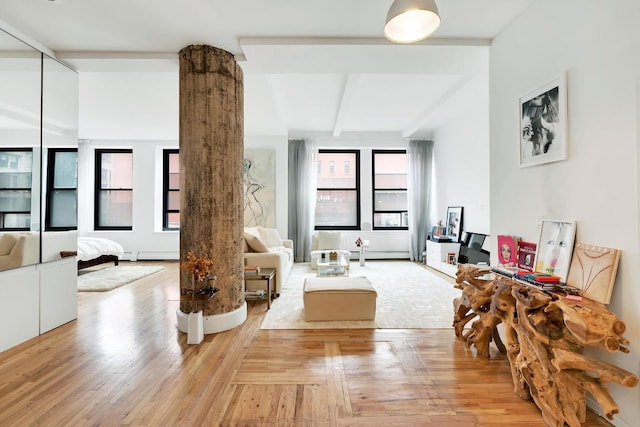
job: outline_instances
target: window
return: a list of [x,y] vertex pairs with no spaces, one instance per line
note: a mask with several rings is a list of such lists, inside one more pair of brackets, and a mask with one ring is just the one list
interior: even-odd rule
[[45,225],[47,231],[66,230],[72,230],[77,229],[77,206],[78,160],[77,149],[73,148],[66,149],[49,149],[48,154],[46,206]]
[[[329,164],[329,171],[318,174],[317,198],[315,216],[315,229],[332,229],[355,230],[359,229],[360,215],[359,150],[320,150],[318,155],[319,161]],[[347,162],[356,167],[350,167],[342,173],[335,170],[335,164]]]
[[179,157],[179,150],[173,149],[168,149],[163,151],[163,230],[178,230],[180,227],[180,180]]
[[33,154],[32,149],[2,149],[0,152],[0,230],[9,231],[30,231],[31,221],[32,174]]
[[127,149],[96,150],[95,186],[96,184],[94,218],[96,230],[132,230],[132,214],[133,180],[132,149]]
[[386,151],[373,150],[373,229],[408,229],[407,194],[407,160],[406,151],[402,150]]

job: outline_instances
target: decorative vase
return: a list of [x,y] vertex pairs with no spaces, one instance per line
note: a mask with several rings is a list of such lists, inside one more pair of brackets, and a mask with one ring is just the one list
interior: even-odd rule
[[200,344],[203,340],[204,334],[203,312],[199,311],[195,313],[193,312],[189,313],[188,318],[187,344]]

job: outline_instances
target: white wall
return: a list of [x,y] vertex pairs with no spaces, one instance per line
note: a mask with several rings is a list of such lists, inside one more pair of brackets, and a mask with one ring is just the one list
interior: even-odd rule
[[[491,140],[490,144],[491,182],[491,234],[513,234],[537,243],[540,219],[577,220],[577,242],[620,248],[622,256],[609,309],[618,315],[627,325],[625,335],[631,342],[629,355],[590,350],[588,354],[610,362],[640,375],[640,305],[638,233],[638,112],[640,107],[637,95],[640,78],[640,26],[636,25],[640,14],[640,3],[635,0],[618,0],[614,2],[571,0],[562,1],[538,0],[494,40],[491,50],[490,77]],[[519,119],[517,99],[531,89],[545,83],[566,70],[568,93],[569,158],[565,161],[520,169],[518,163]],[[630,389],[608,382],[609,388],[622,410],[615,420],[616,425],[636,425],[640,416],[640,387]],[[492,249],[492,264],[498,260]]]
[[440,219],[444,223],[448,206],[463,206],[463,230],[490,234],[489,171],[489,131],[488,76],[484,75],[469,82],[477,96],[473,103],[469,103],[454,116],[434,134],[434,202],[431,213],[434,224]]
[[[179,231],[162,231],[162,193],[163,189],[162,170],[162,149],[178,149],[178,141],[84,140],[79,143],[79,177],[78,188],[79,196],[78,235],[83,236],[103,237],[111,239],[119,243],[125,248],[125,259],[179,259]],[[94,181],[95,149],[124,148],[133,149],[133,231],[94,231]]]
[[[363,134],[338,137],[317,137],[319,149],[360,149],[360,183],[362,190],[360,195],[361,199],[361,222],[367,222],[372,223],[373,209],[373,193],[367,189],[372,188],[372,168],[373,150],[390,149],[407,149],[407,141],[400,137],[371,134]],[[366,249],[366,259],[392,259],[397,258],[408,259],[410,246],[410,231],[404,230],[372,230],[370,231],[347,231],[343,232],[346,249],[351,250],[353,256],[357,256],[357,249],[354,244],[358,237],[364,240],[369,240],[369,245]]]

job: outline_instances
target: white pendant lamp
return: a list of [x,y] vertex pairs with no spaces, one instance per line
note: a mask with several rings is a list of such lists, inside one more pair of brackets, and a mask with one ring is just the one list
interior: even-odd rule
[[395,0],[389,9],[384,30],[385,37],[391,41],[398,43],[410,43],[419,41],[425,39],[435,31],[440,25],[440,19],[437,6],[434,0]]

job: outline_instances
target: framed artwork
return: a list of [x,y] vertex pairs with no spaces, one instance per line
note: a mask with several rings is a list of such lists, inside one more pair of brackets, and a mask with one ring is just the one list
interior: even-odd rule
[[563,160],[567,158],[568,153],[567,132],[567,107],[566,84],[566,72],[549,82],[525,94],[519,98],[519,111],[520,123],[519,148],[520,166],[525,167]]
[[567,281],[567,285],[578,288],[583,297],[605,304],[609,304],[617,272],[620,256],[620,250],[616,249],[584,244],[580,243],[576,243],[573,253],[571,264]]
[[244,199],[244,227],[260,226],[273,228],[276,224],[275,217],[275,150],[259,149],[245,149],[243,163]]
[[499,264],[505,266],[515,266],[517,261],[517,251],[519,239],[518,237],[509,235],[497,235],[499,253],[498,254]]
[[533,272],[535,259],[536,250],[537,244],[530,242],[525,242],[521,241],[518,245],[518,264],[518,268]]
[[446,226],[446,235],[450,237],[453,242],[459,242],[463,225],[463,207],[458,206],[458,207],[447,207]]
[[455,265],[456,263],[456,253],[454,252],[449,252],[451,253],[447,253],[447,263],[450,264]]
[[540,230],[540,234],[535,259],[536,264],[535,272],[551,274],[560,277],[561,283],[566,283],[570,266],[574,243],[576,230],[576,223],[572,221],[543,220]]

